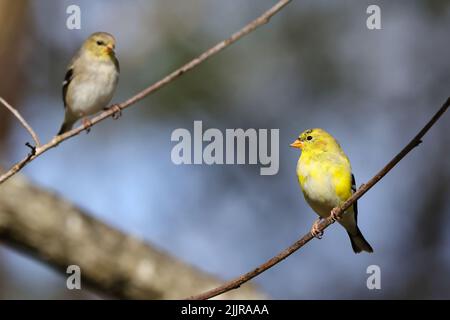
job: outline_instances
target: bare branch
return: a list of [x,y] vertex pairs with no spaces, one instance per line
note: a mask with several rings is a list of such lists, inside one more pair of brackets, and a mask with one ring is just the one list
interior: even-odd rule
[[38,137],[34,130],[32,128],[20,114],[17,110],[10,105],[6,100],[1,97],[0,98],[0,102],[17,118],[25,129],[27,130],[33,139],[36,145],[36,147],[40,147],[40,142]]
[[[360,187],[343,205],[332,210],[335,215],[340,216],[357,200],[360,198],[378,182],[412,150],[422,142],[421,139],[427,132],[445,112],[448,108],[450,104],[450,96],[439,110],[423,128],[392,160],[371,179]],[[188,299],[202,300],[209,299],[234,289],[238,288],[242,285],[285,259],[314,238],[310,232],[309,232],[293,244],[272,258],[253,270],[223,285],[198,295],[191,296]],[[334,222],[331,216],[320,223],[318,230],[323,231]]]
[[125,109],[165,86],[189,71],[193,69],[211,57],[215,55],[253,31],[259,27],[269,22],[270,18],[272,17],[293,0],[280,0],[271,8],[259,17],[248,24],[229,38],[220,42],[183,66],[179,68],[161,80],[148,87],[126,101],[122,103],[115,105],[91,119],[91,126],[87,127],[83,125],[69,131],[59,136],[54,137],[50,142],[37,148],[34,155],[26,158],[16,164],[0,177],[0,184],[8,179],[19,171],[29,163],[50,149],[55,147],[62,142],[90,128],[94,125],[112,116],[118,112],[118,107],[121,110]]

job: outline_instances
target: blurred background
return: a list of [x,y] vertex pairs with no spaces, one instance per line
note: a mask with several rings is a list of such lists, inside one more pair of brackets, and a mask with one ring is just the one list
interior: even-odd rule
[[[299,0],[292,3],[266,25],[160,91],[128,109],[117,122],[109,119],[94,127],[89,135],[83,134],[62,144],[30,164],[23,173],[37,185],[54,192],[92,213],[97,218],[127,233],[135,235],[181,259],[223,279],[229,279],[248,271],[279,252],[309,230],[316,216],[306,204],[298,186],[295,170],[299,152],[288,147],[301,131],[313,127],[323,127],[338,139],[351,161],[358,185],[368,180],[398,152],[450,95],[450,1],[338,1]],[[115,35],[122,76],[113,102],[121,102],[228,36],[273,5],[275,1],[245,0],[62,1],[58,0],[24,1],[0,0],[0,95],[20,110],[45,142],[52,139],[63,119],[61,84],[68,62],[83,40],[92,32],[107,31]],[[322,240],[312,242],[280,264],[253,280],[269,297],[277,299],[388,298],[450,299],[450,201],[449,118],[447,113],[426,136],[423,144],[408,155],[394,170],[359,201],[359,226],[376,253],[354,255],[344,229],[330,226]],[[280,128],[280,170],[276,176],[259,176],[259,165],[174,165],[171,161],[171,132],[178,128],[193,129],[193,120],[202,120],[204,128]],[[70,292],[65,287],[65,277],[18,251],[0,245],[0,299],[99,298],[88,290]],[[14,118],[1,106],[0,111],[0,166],[7,167],[29,152],[23,143],[31,139]],[[366,9],[371,3],[381,6],[382,30],[368,30]],[[81,7],[81,30],[68,30],[66,8],[73,3]],[[381,290],[367,290],[368,265],[378,265],[381,269]]]

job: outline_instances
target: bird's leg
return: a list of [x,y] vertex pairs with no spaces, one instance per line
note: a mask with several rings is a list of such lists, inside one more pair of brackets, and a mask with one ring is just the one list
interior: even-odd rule
[[323,231],[319,230],[319,226],[321,221],[322,221],[322,218],[318,218],[314,223],[310,231],[312,236],[318,239],[321,239],[323,235]]
[[119,119],[122,115],[122,110],[118,104],[114,104],[110,107],[105,107],[104,110],[113,110],[112,118],[115,120]]
[[335,222],[341,219],[342,218],[339,214],[338,216],[338,208],[333,208],[331,212],[330,216],[333,222]]
[[84,128],[88,134],[90,132],[92,124],[91,120],[87,117],[83,117],[82,123],[83,123]]

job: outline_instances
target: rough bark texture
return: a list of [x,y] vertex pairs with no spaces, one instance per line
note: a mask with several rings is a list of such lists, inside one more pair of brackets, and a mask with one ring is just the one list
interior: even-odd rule
[[[173,299],[182,298],[218,286],[221,281],[178,260],[140,240],[125,234],[93,218],[75,206],[55,195],[30,184],[23,176],[18,175],[3,184],[0,188],[0,241],[26,252],[65,273],[68,265],[74,264],[80,266],[82,275],[82,283],[113,297],[140,299]],[[228,293],[221,298],[242,299],[255,299],[265,297],[250,286],[245,286],[241,290]]]

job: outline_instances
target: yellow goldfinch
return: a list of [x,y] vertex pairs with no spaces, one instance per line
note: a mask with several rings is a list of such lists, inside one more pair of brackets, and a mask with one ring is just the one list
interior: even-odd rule
[[[297,164],[297,175],[305,200],[320,217],[314,224],[311,230],[312,235],[320,238],[321,234],[317,228],[322,218],[328,218],[332,209],[344,203],[352,194],[355,190],[355,180],[351,170],[351,166],[349,160],[334,137],[322,129],[317,128],[304,131],[291,145],[293,148],[300,148],[302,152]],[[373,249],[363,236],[357,225],[357,203],[355,202],[341,217],[336,220],[345,228],[349,236],[354,253],[358,253],[362,251],[373,252]]]
[[96,113],[105,108],[111,100],[118,82],[119,74],[120,70],[118,61],[115,56],[115,39],[111,34],[103,32],[97,32],[88,37],[71,61],[68,67],[63,84],[63,97],[65,109],[65,118],[58,135],[62,134],[70,130],[79,119],[83,118],[86,125],[90,124],[89,120],[85,117]]

